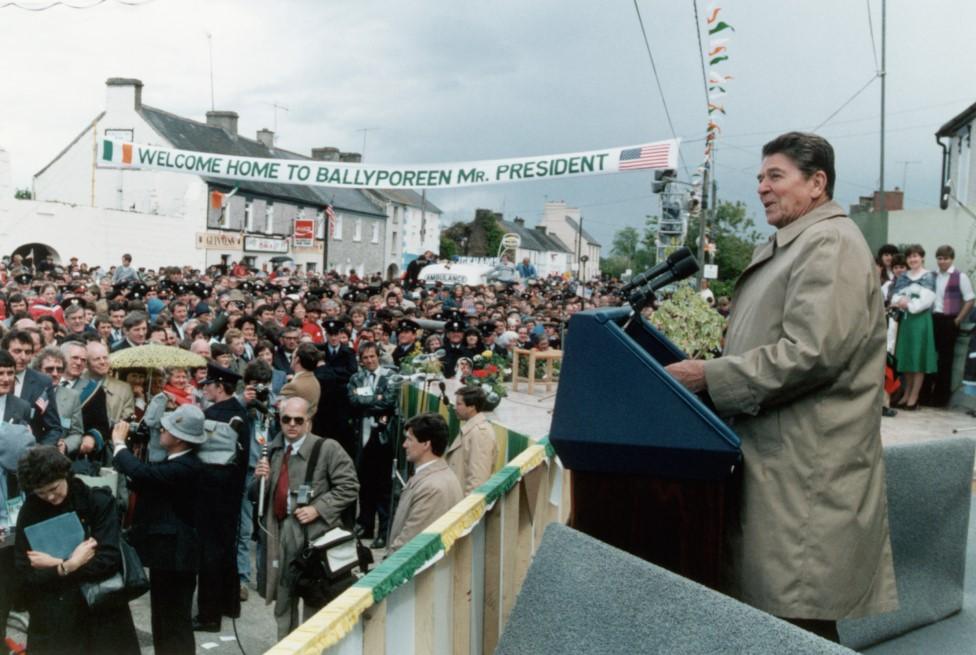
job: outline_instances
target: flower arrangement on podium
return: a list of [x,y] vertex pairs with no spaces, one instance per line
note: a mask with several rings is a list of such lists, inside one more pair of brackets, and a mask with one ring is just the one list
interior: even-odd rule
[[423,353],[420,343],[416,342],[413,350],[402,359],[399,368],[401,375],[407,376],[420,373],[437,376],[441,375],[443,370],[442,364],[440,359]]
[[489,401],[490,408],[494,409],[499,403],[501,398],[507,395],[507,390],[503,382],[512,375],[506,359],[488,349],[472,358],[473,364],[471,373],[463,379],[464,384],[470,386],[479,386],[484,390]]

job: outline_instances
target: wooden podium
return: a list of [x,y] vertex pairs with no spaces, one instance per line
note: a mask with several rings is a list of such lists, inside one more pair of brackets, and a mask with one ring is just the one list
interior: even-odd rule
[[691,394],[664,370],[664,366],[685,358],[683,353],[642,318],[625,307],[576,313],[569,325],[550,435],[550,439],[564,466],[573,472],[571,526],[600,540],[715,589],[721,589],[726,525],[735,520],[737,472],[741,458],[739,437],[708,407],[707,399]]

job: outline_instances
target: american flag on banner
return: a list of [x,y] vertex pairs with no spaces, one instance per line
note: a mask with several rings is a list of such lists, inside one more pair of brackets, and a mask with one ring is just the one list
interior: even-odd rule
[[640,147],[623,149],[620,153],[618,170],[628,170],[654,168],[669,168],[669,158],[671,142],[657,143]]
[[332,205],[326,205],[325,209],[325,213],[327,218],[328,230],[328,236],[331,240],[332,236],[333,238],[336,219],[336,215]]

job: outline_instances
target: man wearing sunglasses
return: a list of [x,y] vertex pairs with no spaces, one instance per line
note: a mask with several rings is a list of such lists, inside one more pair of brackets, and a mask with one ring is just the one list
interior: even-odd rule
[[48,346],[37,354],[32,363],[33,368],[49,376],[55,388],[55,396],[64,433],[62,437],[57,443],[59,450],[73,459],[87,457],[100,450],[98,441],[93,434],[85,434],[80,397],[80,392],[63,383],[66,367],[66,358],[58,346]]
[[[303,398],[296,396],[284,400],[279,407],[281,432],[270,445],[269,456],[258,461],[254,474],[256,487],[264,479],[264,513],[260,520],[267,532],[265,600],[275,600],[274,612],[280,639],[299,626],[298,597],[292,594],[292,576],[289,564],[299,555],[307,540],[313,541],[340,524],[341,512],[355,503],[358,496],[359,484],[353,463],[340,444],[332,439],[323,439],[310,432],[311,421],[309,404]],[[314,474],[309,485],[304,484],[308,465],[314,466]],[[303,618],[308,619],[317,608],[305,606]],[[317,458],[312,465],[311,460],[317,442],[321,442]]]

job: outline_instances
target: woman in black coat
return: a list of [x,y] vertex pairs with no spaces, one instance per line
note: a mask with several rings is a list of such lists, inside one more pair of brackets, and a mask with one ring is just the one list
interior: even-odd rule
[[[28,494],[17,520],[15,550],[15,570],[21,603],[28,610],[27,650],[33,655],[72,653],[86,654],[119,653],[139,654],[140,648],[128,604],[94,611],[89,609],[80,590],[81,583],[101,581],[121,571],[120,526],[114,498],[106,489],[91,489],[71,475],[71,462],[53,446],[39,446],[28,451],[18,463],[18,482]],[[69,512],[77,513],[86,537],[65,560],[31,549],[24,531],[29,526]]]

